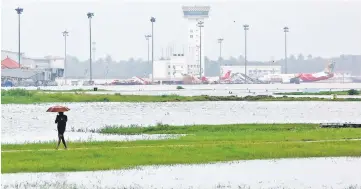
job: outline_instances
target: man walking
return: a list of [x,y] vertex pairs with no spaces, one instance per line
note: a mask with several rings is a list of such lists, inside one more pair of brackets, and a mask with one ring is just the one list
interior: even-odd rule
[[58,137],[58,144],[56,149],[58,149],[60,144],[60,142],[61,140],[64,146],[66,150],[67,148],[67,146],[64,138],[64,134],[66,127],[67,117],[63,112],[59,112],[59,113],[56,118],[55,123],[57,123]]

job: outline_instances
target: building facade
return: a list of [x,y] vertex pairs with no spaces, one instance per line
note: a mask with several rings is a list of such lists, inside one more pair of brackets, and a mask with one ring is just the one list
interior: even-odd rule
[[[33,70],[38,72],[40,71],[44,72],[44,76],[45,80],[50,80],[54,81],[56,78],[60,78],[64,77],[64,69],[65,71],[64,59],[63,57],[47,56],[43,58],[34,58],[28,57],[23,53],[21,53],[20,66],[22,69]],[[2,50],[1,53],[1,61],[6,60],[4,59],[9,58],[17,63],[18,63],[18,53],[16,52],[6,50]]]
[[[204,58],[205,56],[204,51],[205,47],[204,43],[205,35],[205,27],[207,26],[203,24],[204,27],[199,27],[197,22],[204,22],[209,16],[210,6],[183,6],[182,8],[184,17],[188,22],[188,27],[187,31],[188,35],[187,39],[188,39],[187,43],[186,52],[185,50],[186,61],[189,66],[187,66],[188,70],[188,74],[192,75],[201,76],[205,75],[205,65]],[[201,64],[199,63],[201,59]]]
[[182,79],[184,75],[188,73],[186,61],[186,57],[182,54],[174,54],[170,57],[166,59],[154,61],[154,78],[155,80],[166,81],[177,81]]

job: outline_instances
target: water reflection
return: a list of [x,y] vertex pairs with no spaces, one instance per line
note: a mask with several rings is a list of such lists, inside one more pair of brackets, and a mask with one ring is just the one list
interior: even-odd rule
[[129,170],[98,171],[92,172],[45,173],[34,173],[2,174],[2,180],[3,188],[15,188],[15,186],[22,186],[20,188],[39,188],[44,185],[50,188],[148,188],[173,188],[177,189],[190,188],[295,188],[361,188],[361,181],[360,177],[361,173],[361,158],[339,157],[341,158],[318,158],[296,159],[262,160],[240,161],[221,163],[193,165],[153,166],[147,166]]

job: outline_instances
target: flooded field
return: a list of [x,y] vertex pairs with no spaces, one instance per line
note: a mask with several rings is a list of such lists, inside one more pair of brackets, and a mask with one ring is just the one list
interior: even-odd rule
[[[268,95],[276,97],[281,97],[285,95],[276,95],[275,92],[295,92],[291,90],[287,91],[276,91],[254,90],[250,91],[244,90],[190,90],[187,91],[183,90],[179,90],[175,91],[172,90],[168,91],[127,91],[123,92],[115,91],[88,91],[83,93],[95,95],[100,94],[107,94],[112,95],[116,94],[127,95],[144,95],[157,96],[168,95],[191,96],[199,96],[203,95],[214,96],[235,96],[242,97],[247,96]],[[333,95],[287,95],[285,96],[298,98],[300,97],[323,98],[333,99]],[[361,95],[337,95],[337,98],[361,98]],[[46,93],[57,93],[52,91]],[[62,92],[65,93],[75,93],[73,92]]]
[[[176,89],[177,85],[147,85],[101,86],[95,86],[99,89],[104,89],[109,91],[95,92],[96,94],[107,93],[113,94],[116,93],[120,93],[126,95],[168,95],[175,94],[183,96],[196,96],[201,95],[220,96],[239,95],[237,96],[258,95],[271,95],[276,92],[292,92],[308,90],[315,91],[328,91],[332,90],[335,91],[353,89],[361,89],[361,83],[303,83],[299,85],[293,84],[234,84],[200,85],[181,85],[185,88],[181,90]],[[60,90],[83,89],[93,89],[93,86],[48,86],[39,88],[43,90]],[[37,87],[17,87],[19,88],[23,88],[31,90],[37,89]],[[2,87],[2,89],[11,89],[6,87]],[[232,91],[232,94],[228,93]]]
[[[307,89],[338,90],[357,89],[361,89],[361,83],[303,83],[299,84],[233,84],[197,85],[181,85],[187,90],[225,90],[231,89],[235,90],[240,89],[263,90],[300,90]],[[99,85],[95,87],[103,89],[114,91],[137,91],[141,90],[150,91],[163,91],[176,90],[177,85],[125,85],[109,86]],[[40,89],[53,90],[59,90],[82,89],[93,89],[93,86],[41,86]],[[19,88],[24,88],[34,90],[38,87],[16,87]],[[6,87],[2,87],[2,89],[10,89]]]
[[31,173],[3,174],[1,179],[2,183],[2,188],[39,188],[43,187],[64,189],[71,188],[135,188],[153,189],[157,188],[190,189],[230,188],[234,189],[263,188],[313,188],[317,189],[322,188],[352,189],[361,188],[361,181],[360,177],[361,173],[361,158],[339,157],[341,158],[320,158],[261,160],[237,161],[221,163],[192,165],[154,166],[146,166],[128,170],[97,171],[91,172],[38,173]]
[[[119,93],[123,95],[169,95],[192,96],[208,95],[211,96],[232,96],[230,95],[241,96],[266,95],[281,96],[273,93],[286,92],[297,92],[310,91],[314,92],[321,91],[338,91],[352,89],[361,89],[361,83],[331,83],[305,83],[300,85],[290,84],[249,84],[251,85],[237,84],[201,85],[183,85],[184,89],[178,90],[176,89],[177,85],[151,85],[107,86],[95,86],[96,87],[101,90],[108,90],[106,91],[89,91],[84,93],[93,94],[114,94]],[[49,86],[44,87],[39,87],[42,90],[64,90],[79,89],[92,90],[94,86]],[[332,95],[325,95],[321,96],[317,95],[308,95],[308,97],[327,98],[332,98]],[[346,96],[338,95],[338,98],[361,98],[361,96]],[[36,90],[37,87],[14,87],[17,88],[22,88],[30,90]],[[6,87],[1,88],[7,90],[12,88]],[[293,97],[301,97],[296,95]]]
[[[299,85],[291,84],[251,84],[247,85],[241,84],[235,84],[203,85],[183,85],[184,89],[180,90],[176,89],[177,85],[151,85],[107,86],[95,86],[99,89],[108,90],[106,91],[99,91],[95,92],[91,91],[85,93],[92,94],[112,94],[119,93],[125,95],[169,95],[192,96],[208,95],[211,96],[228,96],[233,95],[237,96],[260,95],[272,95],[278,92],[294,92],[311,91],[315,92],[320,91],[338,91],[352,89],[361,89],[361,83],[315,83],[304,83]],[[48,86],[46,87],[40,87],[41,90],[60,90],[83,89],[93,90],[93,86]],[[18,88],[22,88],[30,90],[36,90],[38,87],[16,87]],[[324,98],[332,98],[332,95],[325,95]],[[350,96],[353,98],[361,98],[361,96]],[[7,87],[2,87],[2,89],[12,89]],[[340,98],[346,98],[343,96],[337,96]],[[322,96],[314,96],[318,98]]]
[[[174,138],[178,137],[183,135],[159,134],[152,134],[130,135],[115,135],[107,134],[78,132],[74,132],[68,131],[65,135],[65,141],[82,142],[107,141],[123,141],[146,140],[158,140]],[[13,135],[2,134],[1,143],[5,144],[9,143],[14,144],[41,142],[52,142],[55,144],[57,141],[57,132],[54,128],[54,131],[35,131],[24,133],[26,132],[20,132]]]
[[[69,120],[65,136],[68,141],[120,141],[164,139],[177,137],[177,135],[136,135],[128,136],[110,135],[88,132],[78,132],[78,130],[88,130],[97,129],[109,125],[138,125],[149,126],[159,123],[175,125],[208,124],[253,123],[315,123],[338,122],[361,122],[361,102],[292,102],[177,102],[155,103],[56,103],[23,105],[7,104],[2,105],[1,143],[22,143],[54,141],[57,136],[56,125],[54,121],[56,114],[45,112],[49,106],[58,105],[66,105],[72,110],[67,113]],[[238,189],[263,188],[334,188],[361,189],[361,169],[361,158],[309,158],[302,159],[256,160],[194,165],[152,166],[139,167],[134,169],[105,171],[50,173],[30,173],[2,174],[1,182],[4,189],[17,188],[53,188],[57,189],[84,188],[122,188],[145,189],[166,188],[183,189],[233,188]],[[310,86],[302,84],[300,85],[282,85],[282,89],[274,85],[251,85],[249,90],[246,85],[217,85],[185,86],[185,90],[175,90],[175,86],[124,86],[98,87],[103,89],[107,89],[106,93],[139,94],[155,95],[174,94],[188,96],[205,94],[214,96],[237,95],[241,96],[262,94],[271,95],[275,92],[282,92],[301,91]],[[326,85],[320,90],[346,90],[345,85]],[[49,87],[45,88],[61,90],[85,88],[91,89],[92,87]],[[361,88],[360,84],[349,88]],[[313,88],[318,87],[313,84]]]
[[[337,122],[361,122],[361,102],[178,102],[156,103],[108,103],[61,103],[72,109],[67,113],[69,120],[67,126],[67,132],[69,137],[69,130],[88,129],[97,129],[109,125],[142,125],[147,126],[159,123],[175,125],[208,124],[254,123],[314,123]],[[56,125],[54,122],[56,114],[54,113],[45,112],[48,107],[59,103],[53,103],[49,104],[19,105],[10,104],[2,105],[2,142],[21,142],[32,140],[43,140],[57,136]],[[82,139],[86,140],[89,136],[85,134],[76,133],[76,140]],[[99,136],[93,135],[94,138]]]

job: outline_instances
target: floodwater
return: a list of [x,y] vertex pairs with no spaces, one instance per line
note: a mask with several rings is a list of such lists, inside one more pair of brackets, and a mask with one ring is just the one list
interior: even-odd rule
[[[234,96],[243,97],[248,96],[267,95],[277,97],[282,97],[285,95],[278,95],[274,93],[281,92],[286,92],[284,91],[275,91],[273,92],[261,90],[245,91],[247,90],[194,90],[188,91],[179,90],[175,91],[128,91],[124,92],[112,91],[88,91],[83,93],[95,95],[102,94],[106,94],[113,95],[117,94],[126,95],[141,95],[158,96],[167,95],[190,96],[199,96],[203,95],[214,96]],[[303,97],[320,98],[325,98],[332,99],[334,95],[287,95],[285,96],[297,98]],[[361,95],[337,95],[337,98],[361,98]],[[57,93],[54,91],[50,92],[46,92],[49,93]],[[64,93],[75,93],[73,92],[61,92]],[[286,91],[289,92],[296,92],[294,91]]]
[[[232,84],[200,85],[181,85],[187,90],[249,90],[302,90],[307,89],[336,90],[361,89],[361,83],[302,83],[298,85],[296,84]],[[165,91],[176,90],[177,85],[127,85],[109,86],[105,86],[99,85],[98,88],[113,91]],[[59,90],[82,89],[92,89],[96,86],[42,86],[39,88],[46,90]],[[38,87],[15,87],[18,88],[22,88],[34,90]],[[10,89],[7,87],[2,87],[2,89]]]
[[[148,126],[160,123],[174,125],[213,124],[252,123],[318,123],[341,122],[361,122],[361,102],[299,102],[295,101],[289,102],[226,102],[174,102],[152,103],[123,103],[119,102],[75,103],[61,103],[71,109],[67,114],[69,119],[65,136],[72,134],[68,131],[75,130],[98,129],[108,125],[139,125]],[[57,114],[46,112],[47,108],[54,105],[58,105],[58,103],[50,103],[48,104],[31,104],[27,105],[11,104],[4,104],[1,109],[2,115],[1,126],[2,142],[12,143],[27,142],[49,139],[57,136],[56,125],[53,123]],[[85,134],[76,133],[76,140],[82,139],[86,140],[89,136]],[[101,135],[93,135],[93,139]]]
[[[178,90],[176,89],[177,85],[134,85],[112,86],[96,86],[99,89],[104,89],[108,91],[104,92],[95,92],[96,94],[107,93],[120,93],[126,95],[169,95],[174,94],[182,96],[197,96],[201,95],[218,96],[224,96],[235,95],[239,96],[256,95],[271,95],[277,92],[290,92],[315,91],[313,92],[322,91],[335,91],[353,89],[361,89],[361,83],[303,83],[298,85],[294,84],[228,84],[206,85],[182,85],[184,89]],[[94,86],[48,86],[39,88],[43,90],[60,90],[83,89],[93,89]],[[32,90],[38,89],[36,87],[16,87]],[[2,87],[2,89],[11,89],[7,87]]]
[[[122,135],[102,134],[98,133],[80,132],[66,132],[65,137],[66,142],[70,141],[75,142],[83,142],[106,141],[124,141],[147,140],[161,140],[175,138],[181,136],[185,136],[183,135],[161,134],[150,134],[128,135]],[[35,131],[27,132],[19,132],[14,135],[10,135],[4,134],[2,135],[1,144],[14,144],[29,143],[52,142],[57,142],[57,132],[55,129],[54,132],[39,132]]]
[[[317,158],[239,161],[221,163],[194,165],[146,166],[128,170],[122,170],[83,172],[49,173],[28,173],[6,174],[1,175],[2,188],[53,188],[57,189],[80,188],[172,188],[177,189],[220,188],[338,188],[361,189],[361,158]],[[296,102],[182,102],[148,103],[65,103],[59,104],[70,107],[71,111],[67,113],[69,120],[65,136],[68,140],[81,141],[115,140],[119,141],[164,139],[177,137],[177,135],[134,135],[130,136],[108,135],[86,132],[72,132],[78,130],[96,129],[109,125],[138,125],[149,126],[159,123],[175,125],[208,124],[253,123],[315,123],[338,122],[361,122],[361,102]],[[315,83],[311,84],[304,83],[299,85],[289,84],[255,85],[185,85],[183,90],[176,90],[176,85],[138,86],[98,86],[99,89],[107,89],[109,93],[156,95],[175,94],[187,96],[198,95],[224,96],[229,95],[270,95],[276,92],[289,92],[309,90],[319,91],[361,89],[361,84],[350,83],[340,84]],[[52,141],[58,137],[54,121],[56,114],[45,112],[48,107],[59,103],[19,105],[10,104],[2,105],[1,143],[16,143]],[[59,86],[55,87],[41,87],[41,89],[51,90],[92,89],[92,86]],[[36,89],[36,87],[30,87],[26,89]]]
[[74,188],[120,188],[153,189],[157,188],[190,189],[231,188],[233,189],[254,188],[313,188],[317,189],[324,188],[335,188],[339,189],[346,188],[361,188],[361,158],[341,157],[336,158],[315,158],[293,159],[261,160],[238,161],[209,164],[187,165],[157,166],[145,166],[127,170],[98,171],[90,172],[37,173],[28,173],[2,174],[2,188],[40,188],[42,187],[59,189]]

